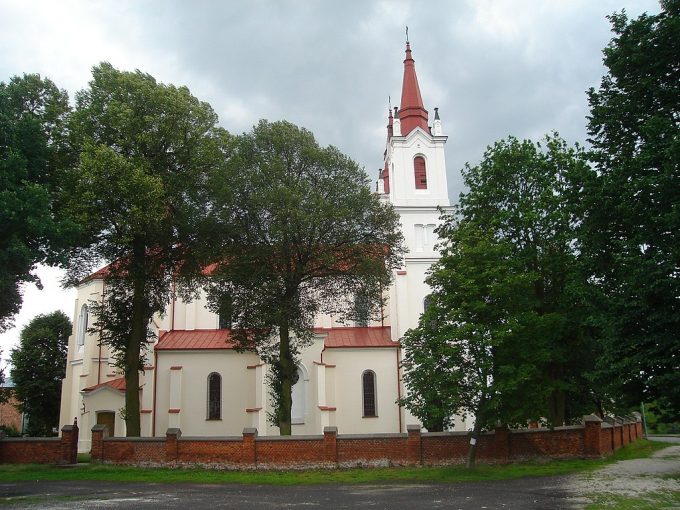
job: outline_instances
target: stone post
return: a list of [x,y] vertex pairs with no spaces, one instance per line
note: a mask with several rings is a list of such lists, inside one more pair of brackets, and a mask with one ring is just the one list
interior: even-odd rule
[[77,464],[77,454],[79,430],[77,423],[77,419],[74,419],[73,425],[65,425],[61,430],[62,433],[60,441],[61,445],[61,458],[59,462],[61,464]]
[[585,415],[583,419],[584,425],[584,452],[586,456],[602,456],[601,437],[601,430],[602,420],[597,416],[592,414],[590,415]]
[[244,428],[242,433],[243,437],[242,450],[242,463],[247,464],[255,465],[257,461],[256,454],[256,439],[258,432],[256,428]]
[[104,440],[108,435],[108,429],[106,425],[98,424],[91,428],[92,435],[91,442],[91,449],[90,453],[91,457],[91,461],[104,461],[105,456],[104,445]]
[[325,461],[335,463],[338,461],[337,454],[337,435],[338,429],[334,426],[327,426],[323,428],[324,443],[324,447]]
[[178,428],[168,428],[166,432],[165,450],[166,458],[165,457],[166,462],[176,462],[179,458],[179,440],[181,436],[181,430]]
[[422,464],[423,461],[422,456],[422,444],[421,425],[417,424],[407,425],[408,440],[407,438],[407,455],[409,463],[418,464]]

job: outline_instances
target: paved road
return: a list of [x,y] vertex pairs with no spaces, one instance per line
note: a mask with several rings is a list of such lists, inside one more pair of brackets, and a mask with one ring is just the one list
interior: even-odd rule
[[680,443],[680,436],[676,435],[672,436],[652,435],[649,435],[648,438],[653,441],[669,442],[674,443]]
[[358,508],[383,509],[535,509],[556,510],[582,508],[582,504],[562,488],[565,481],[560,477],[543,477],[499,482],[421,485],[403,484],[332,486],[307,486],[285,487],[232,485],[196,485],[132,484],[93,482],[38,482],[0,483],[0,501],[11,508],[70,509],[137,509],[158,508],[199,510],[221,508],[241,510],[257,510],[279,508],[312,508],[335,509]]

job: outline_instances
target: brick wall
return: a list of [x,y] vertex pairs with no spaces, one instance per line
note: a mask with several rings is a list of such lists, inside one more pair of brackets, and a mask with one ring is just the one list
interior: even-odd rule
[[[234,469],[308,468],[327,467],[460,464],[466,461],[470,436],[467,432],[421,433],[419,426],[409,426],[406,434],[339,435],[336,427],[327,427],[321,436],[257,437],[257,429],[244,429],[242,437],[209,438],[182,437],[180,429],[167,429],[166,438],[108,438],[103,424],[92,428],[92,461],[127,464],[182,465],[197,464]],[[595,457],[605,455],[641,436],[640,423],[619,421],[609,424],[592,415],[584,418],[584,425],[546,429],[532,429],[512,430],[501,428],[482,434],[477,442],[477,458],[484,462],[506,462],[519,459],[542,458]]]
[[78,432],[77,422],[72,425],[67,425],[62,428],[61,437],[55,438],[0,438],[0,464],[5,463],[9,464],[22,463],[61,464],[75,464],[77,460],[77,452]]

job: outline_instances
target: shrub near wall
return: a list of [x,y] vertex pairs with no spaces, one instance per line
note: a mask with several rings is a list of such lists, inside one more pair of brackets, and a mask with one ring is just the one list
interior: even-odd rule
[[[120,464],[191,465],[198,464],[233,469],[296,469],[364,466],[461,464],[465,462],[469,440],[468,432],[422,433],[419,425],[408,425],[406,434],[338,435],[337,427],[326,427],[323,435],[311,436],[257,437],[257,429],[244,429],[242,437],[209,438],[182,437],[180,429],[168,429],[165,438],[108,438],[105,426],[99,425],[92,429],[92,460]],[[600,457],[642,436],[640,421],[618,421],[613,424],[604,423],[597,416],[585,416],[583,425],[550,429],[509,430],[503,427],[481,435],[478,441],[477,459],[487,462],[508,462],[513,460],[537,458]]]

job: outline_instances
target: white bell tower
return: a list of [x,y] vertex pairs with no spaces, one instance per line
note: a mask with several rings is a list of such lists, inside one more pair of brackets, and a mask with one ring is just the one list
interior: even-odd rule
[[449,207],[444,147],[447,139],[443,134],[441,121],[436,107],[432,128],[428,124],[428,112],[424,109],[409,43],[407,41],[401,100],[401,106],[388,113],[387,139],[383,168],[380,172],[377,188],[383,198],[390,201],[399,215],[407,249],[403,266],[396,271],[394,283],[390,291],[389,314],[393,341],[399,340],[408,329],[416,327],[424,308],[424,301],[430,291],[425,281],[426,273],[432,263],[439,259],[439,253],[434,249],[437,241],[434,229],[440,223],[438,207]]

